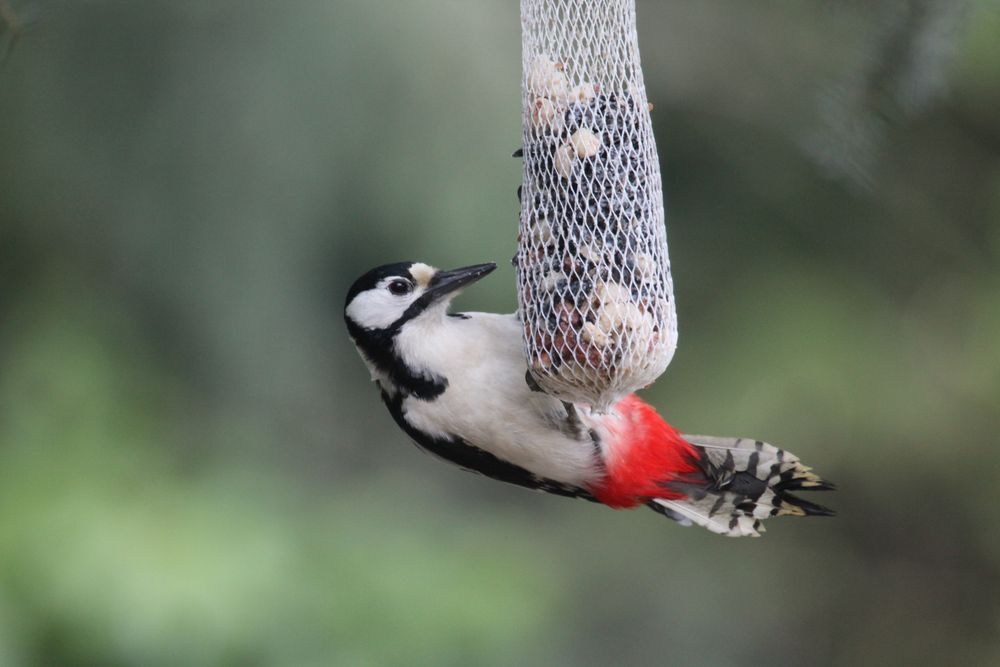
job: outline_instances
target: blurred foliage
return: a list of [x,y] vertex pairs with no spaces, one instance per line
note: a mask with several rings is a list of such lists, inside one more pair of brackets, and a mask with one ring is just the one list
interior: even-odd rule
[[[0,548],[4,663],[188,665],[328,664],[332,655],[344,664],[405,664],[410,661],[446,664],[476,662],[521,637],[532,636],[554,593],[535,570],[520,571],[533,558],[488,530],[474,539],[441,535],[441,527],[409,515],[367,491],[331,497],[304,497],[284,475],[265,475],[205,455],[198,460],[172,455],[172,427],[157,408],[171,391],[138,354],[112,350],[112,341],[126,351],[136,343],[104,328],[102,315],[71,304],[60,313],[15,312],[15,320],[26,320],[0,383],[4,464],[0,472]],[[486,607],[464,593],[473,587],[491,603]],[[93,303],[92,295],[66,288],[82,301]]]
[[[794,451],[842,488],[828,501],[842,513],[833,520],[776,520],[762,541],[733,541],[676,526],[648,512],[620,513],[484,481],[423,456],[393,427],[341,327],[342,296],[353,277],[375,264],[408,258],[450,266],[513,255],[520,166],[507,157],[518,142],[520,49],[516,6],[500,0],[404,3],[151,0],[142,3],[0,0],[19,21],[16,47],[0,65],[0,665],[470,665],[474,664],[887,665],[1000,664],[1000,532],[991,511],[1000,501],[1000,469],[992,455],[1000,421],[1000,10],[996,0],[638,2],[643,59],[661,155],[682,339],[674,363],[646,396],[683,430],[766,438]],[[466,308],[500,311],[514,306],[513,271],[506,266],[459,301]],[[14,35],[0,12],[0,55]]]

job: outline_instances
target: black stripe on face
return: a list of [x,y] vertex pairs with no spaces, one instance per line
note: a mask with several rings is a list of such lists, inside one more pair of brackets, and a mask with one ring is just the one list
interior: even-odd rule
[[358,279],[348,292],[347,305],[360,293],[377,287],[379,283],[389,277],[401,277],[424,286],[424,292],[410,304],[399,318],[385,329],[364,329],[345,315],[346,326],[355,344],[369,361],[380,371],[385,374],[397,389],[424,400],[433,400],[442,394],[447,387],[447,378],[430,371],[414,371],[395,351],[394,340],[405,324],[418,316],[434,303],[481,278],[494,270],[497,266],[492,263],[480,264],[447,271],[437,271],[426,265],[409,262],[388,265],[374,269]]
[[347,325],[349,333],[360,351],[376,368],[387,376],[392,384],[400,391],[405,392],[423,400],[434,400],[446,390],[448,382],[445,377],[431,372],[421,373],[413,370],[394,353],[394,338],[398,330],[386,330],[374,331],[364,330],[348,318]]
[[358,294],[376,288],[384,279],[398,277],[413,283],[415,279],[410,270],[415,262],[399,262],[378,267],[368,272],[355,281],[348,291],[345,304],[345,322],[350,336],[363,355],[399,389],[424,400],[433,400],[443,393],[447,387],[447,379],[431,372],[416,372],[395,354],[393,339],[407,319],[416,315],[412,304],[402,317],[386,329],[365,329],[346,316],[346,308]]
[[446,271],[437,271],[428,282],[424,293],[412,303],[398,320],[391,325],[388,329],[398,332],[406,322],[416,317],[433,304],[447,296],[477,281],[497,268],[495,263],[487,263]]

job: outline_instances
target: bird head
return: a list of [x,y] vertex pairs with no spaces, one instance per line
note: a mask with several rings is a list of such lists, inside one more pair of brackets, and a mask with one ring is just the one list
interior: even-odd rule
[[421,262],[402,262],[380,266],[369,271],[356,280],[349,290],[346,298],[345,317],[350,333],[357,343],[362,336],[382,336],[395,334],[407,323],[420,318],[443,317],[451,300],[465,287],[485,276],[496,268],[496,263],[479,264],[451,270],[440,270]]

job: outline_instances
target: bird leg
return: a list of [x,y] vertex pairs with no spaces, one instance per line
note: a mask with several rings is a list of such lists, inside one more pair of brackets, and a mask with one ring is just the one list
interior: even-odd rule
[[526,370],[525,377],[525,381],[531,391],[536,392],[544,392],[544,390],[540,387],[535,379],[531,374],[530,370]]
[[570,433],[576,440],[583,440],[589,436],[584,427],[575,407],[572,403],[566,401],[562,401],[565,410],[567,415],[566,423]]

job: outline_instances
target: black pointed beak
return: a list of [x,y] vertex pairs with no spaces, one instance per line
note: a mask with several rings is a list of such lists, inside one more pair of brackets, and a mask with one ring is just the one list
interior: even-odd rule
[[496,269],[496,263],[489,263],[479,264],[446,271],[439,271],[433,276],[423,297],[429,297],[431,301],[436,301],[445,296],[472,284]]

